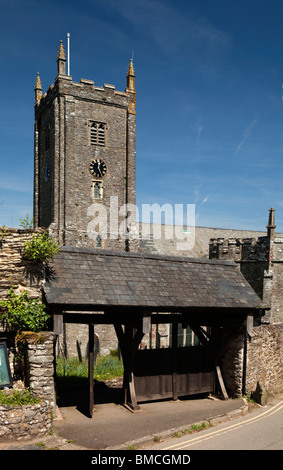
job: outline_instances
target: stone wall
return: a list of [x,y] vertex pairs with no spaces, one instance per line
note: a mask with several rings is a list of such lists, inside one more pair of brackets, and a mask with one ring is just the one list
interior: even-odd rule
[[[63,326],[64,332],[59,337],[56,347],[56,354],[60,355],[64,355],[67,357],[77,357],[88,358],[88,325],[67,323]],[[95,334],[97,334],[99,339],[99,354],[103,356],[109,355],[111,350],[117,350],[118,346],[118,339],[113,325],[95,325]]]
[[279,236],[266,237],[238,239],[240,238],[219,238],[210,240],[209,257],[212,259],[234,261],[239,264],[240,270],[258,295],[269,309],[266,312],[264,320],[274,324],[283,322],[283,238]]
[[271,297],[270,302],[271,308],[270,317],[273,323],[283,322],[283,237],[276,236],[272,244],[272,262],[270,274],[270,288],[271,290],[270,295]]
[[22,406],[16,406],[0,405],[0,441],[13,440],[26,440],[34,438],[38,438],[47,434],[51,431],[52,425],[52,417],[48,401],[44,401],[40,404],[34,404]]
[[37,333],[23,332],[21,335],[21,341],[23,341],[25,346],[25,385],[38,397],[48,400],[55,411],[56,404],[54,378],[55,373],[54,352],[55,336],[53,332],[43,332]]
[[29,388],[36,397],[40,399],[40,403],[21,406],[0,405],[0,439],[3,440],[15,439],[19,440],[24,439],[29,439],[46,435],[51,429],[53,416],[56,416],[56,406],[54,376],[54,341],[55,337],[53,333],[49,332],[33,333],[27,332],[21,334],[20,340],[24,346],[25,353],[24,368],[24,372],[25,386]]
[[247,347],[247,363],[246,386],[247,394],[255,390],[258,380],[269,394],[277,394],[283,391],[283,324],[277,324],[275,325],[264,325],[254,328],[253,335],[248,342]]
[[0,227],[0,297],[5,298],[11,286],[15,286],[16,289],[28,291],[32,297],[41,297],[41,288],[43,280],[43,266],[40,264],[31,263],[22,257],[25,243],[31,239],[34,232],[31,230],[25,230]]
[[258,381],[268,394],[275,395],[283,391],[283,324],[277,324],[275,325],[263,325],[254,327],[252,336],[245,339],[244,330],[231,342],[222,359],[222,372],[225,385],[230,396],[240,396],[244,393],[249,394],[255,392]]
[[[257,239],[257,238],[265,235],[265,232],[259,232],[244,230],[239,230],[203,227],[194,227],[192,233],[188,235],[194,237],[195,241],[193,247],[189,250],[179,250],[181,237],[186,235],[186,229],[189,233],[191,231],[191,227],[186,227],[183,233],[183,227],[179,226],[177,231],[176,226],[165,224],[159,224],[139,223],[138,226],[140,239],[139,242],[141,252],[172,256],[184,256],[200,258],[209,258],[209,245],[211,239],[217,240],[232,239]],[[154,237],[156,233],[158,237]]]

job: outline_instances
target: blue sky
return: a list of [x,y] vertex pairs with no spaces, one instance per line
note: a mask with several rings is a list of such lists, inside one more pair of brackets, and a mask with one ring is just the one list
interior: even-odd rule
[[283,88],[283,3],[278,0],[261,1],[185,0],[87,0],[83,2],[59,0],[0,0],[0,84],[0,225],[16,227],[26,214],[32,215],[33,185],[33,148],[34,84],[39,71],[44,91],[54,82],[57,70],[56,59],[61,38],[67,47],[67,32],[71,33],[71,74],[74,82],[83,78],[94,80],[96,85],[114,84],[118,90],[125,90],[129,60],[133,53],[136,76],[137,104],[137,203],[140,208],[143,203],[174,204],[196,204],[196,225],[202,226],[259,230],[265,230],[269,209],[272,205],[276,210],[277,232],[283,232]]

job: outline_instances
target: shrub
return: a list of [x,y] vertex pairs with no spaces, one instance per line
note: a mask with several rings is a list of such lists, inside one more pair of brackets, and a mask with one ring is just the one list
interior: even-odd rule
[[24,229],[33,229],[34,225],[33,218],[30,219],[29,215],[27,214],[25,218],[21,218],[19,219],[20,227]]
[[38,261],[43,262],[49,260],[51,260],[60,249],[60,247],[53,239],[49,237],[47,233],[41,234],[33,234],[32,239],[26,242],[24,246],[24,250],[23,257],[28,260],[33,261]]
[[46,311],[45,305],[41,304],[38,299],[33,299],[28,297],[28,293],[24,291],[17,295],[12,287],[8,293],[6,299],[0,301],[0,307],[4,310],[1,316],[1,319],[7,330],[16,332],[25,330],[34,332],[38,332],[47,329],[48,322],[51,316]]

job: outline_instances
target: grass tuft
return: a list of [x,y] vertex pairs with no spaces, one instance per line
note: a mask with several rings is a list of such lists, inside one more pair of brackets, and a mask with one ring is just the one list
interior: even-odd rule
[[[71,358],[67,360],[59,356],[56,361],[56,370],[57,378],[68,378],[69,381],[76,382],[81,381],[88,378],[88,364],[86,360],[82,360],[81,362],[76,358]],[[99,356],[96,362],[93,373],[95,380],[102,381],[123,376],[123,362],[116,356],[112,354],[108,356]]]
[[34,396],[31,391],[26,389],[24,390],[20,390],[14,389],[16,390],[1,390],[0,393],[0,405],[19,406],[31,404],[36,404],[40,403],[40,399]]

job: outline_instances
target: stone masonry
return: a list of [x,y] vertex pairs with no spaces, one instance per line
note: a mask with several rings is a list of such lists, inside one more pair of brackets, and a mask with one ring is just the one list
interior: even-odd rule
[[283,238],[281,234],[275,234],[275,224],[274,209],[270,209],[269,220],[267,227],[267,234],[264,236],[249,238],[238,238],[234,237],[226,238],[214,238],[210,240],[209,251],[209,255],[210,259],[214,259],[235,261],[250,284],[265,303],[271,310],[265,314],[265,321],[274,324],[283,322]]
[[[66,75],[64,50],[61,43],[58,56],[58,74],[54,84],[50,85],[46,93],[42,94],[42,86],[38,76],[35,91],[35,145],[34,218],[36,227],[48,228],[54,237],[63,245],[96,247],[97,234],[101,234],[101,247],[122,250],[134,249],[136,243],[133,239],[133,248],[123,236],[118,234],[117,227],[127,231],[129,227],[124,227],[123,222],[127,213],[121,214],[123,206],[131,207],[131,219],[135,222],[135,121],[135,101],[134,72],[132,61],[129,66],[126,92],[117,91],[113,85],[106,84],[102,87],[95,86],[93,81],[81,79],[79,83],[72,82],[72,77]],[[103,161],[107,168],[106,174],[95,176],[90,172],[90,162],[98,159]],[[102,140],[94,140],[98,136],[92,134],[92,125],[101,126]],[[98,217],[106,212],[108,224],[103,235],[103,224]],[[115,215],[110,227],[110,211]],[[95,191],[95,184],[99,185],[99,196]]]
[[0,405],[0,442],[12,440],[27,440],[47,435],[52,430],[52,421],[50,408],[48,402],[44,401],[42,403],[20,406],[16,406]]
[[32,239],[33,234],[33,230],[26,230],[0,227],[0,298],[6,296],[10,288],[14,286],[19,290],[27,290],[32,297],[40,297],[41,293],[41,288],[43,280],[43,265],[31,263],[23,259],[24,244]]
[[32,333],[28,332],[22,332],[21,337],[21,341],[24,341],[25,347],[25,383],[26,387],[31,389],[36,396],[49,401],[51,407],[55,410],[56,402],[55,396],[54,375],[55,371],[54,354],[55,335],[51,332]]

